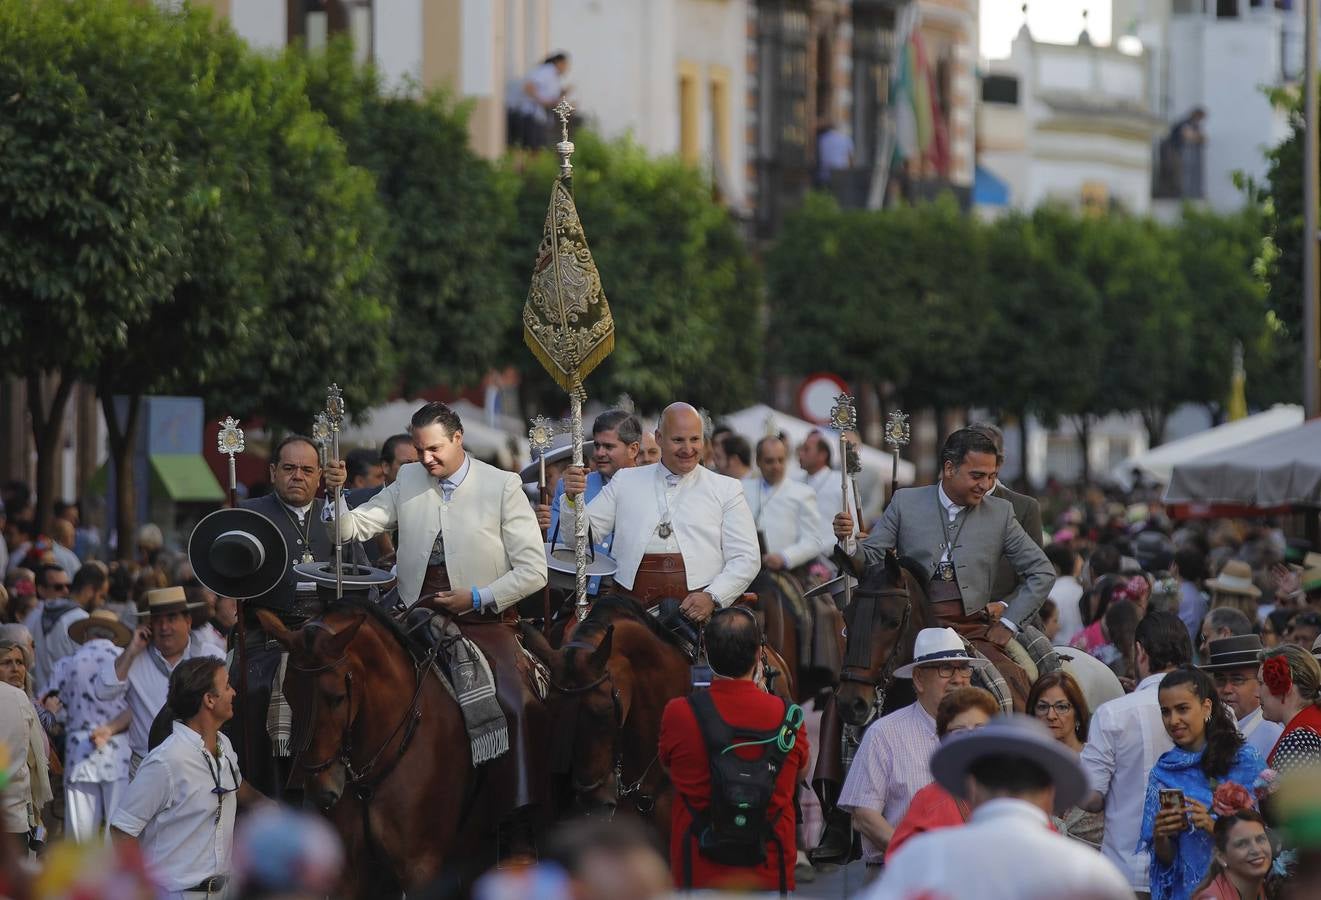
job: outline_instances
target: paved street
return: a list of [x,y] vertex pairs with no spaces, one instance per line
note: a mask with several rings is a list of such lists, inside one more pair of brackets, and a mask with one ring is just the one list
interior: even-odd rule
[[813,883],[799,883],[796,896],[813,900],[831,900],[857,896],[865,887],[867,871],[862,861],[858,860],[845,867],[838,868],[830,873],[818,873]]

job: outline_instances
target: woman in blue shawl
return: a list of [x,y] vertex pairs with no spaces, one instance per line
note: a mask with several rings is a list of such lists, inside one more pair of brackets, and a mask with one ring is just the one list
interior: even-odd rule
[[[1183,668],[1168,673],[1158,687],[1163,726],[1176,746],[1161,756],[1149,776],[1138,852],[1150,853],[1151,900],[1188,900],[1206,872],[1213,856],[1215,818],[1212,808],[1214,791],[1224,782],[1233,782],[1249,792],[1266,763],[1257,751],[1244,743],[1208,675],[1195,668]],[[1184,800],[1183,808],[1161,808],[1160,791],[1181,790]]]

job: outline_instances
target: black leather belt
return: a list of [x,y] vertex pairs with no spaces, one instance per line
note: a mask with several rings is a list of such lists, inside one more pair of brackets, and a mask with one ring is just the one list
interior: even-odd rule
[[220,875],[216,875],[204,880],[198,884],[192,887],[184,889],[183,893],[218,893],[224,890],[228,880],[228,876]]

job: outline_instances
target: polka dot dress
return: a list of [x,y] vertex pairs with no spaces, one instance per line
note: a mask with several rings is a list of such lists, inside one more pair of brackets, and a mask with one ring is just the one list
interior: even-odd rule
[[1321,762],[1321,735],[1309,728],[1303,727],[1294,730],[1282,738],[1271,756],[1271,767],[1281,774],[1294,769],[1313,766]]

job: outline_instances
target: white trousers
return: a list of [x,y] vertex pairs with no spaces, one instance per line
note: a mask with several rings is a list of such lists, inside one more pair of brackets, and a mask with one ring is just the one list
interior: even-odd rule
[[73,840],[80,843],[90,842],[105,834],[108,821],[128,783],[128,778],[109,782],[66,782],[66,831]]

